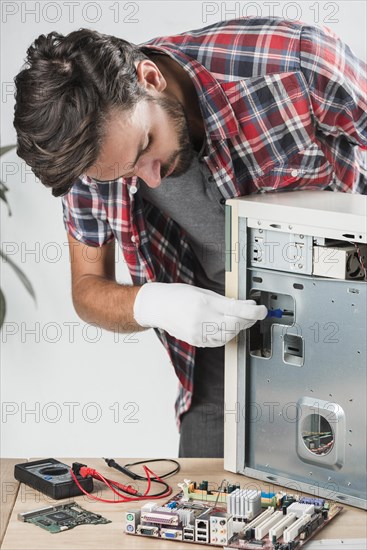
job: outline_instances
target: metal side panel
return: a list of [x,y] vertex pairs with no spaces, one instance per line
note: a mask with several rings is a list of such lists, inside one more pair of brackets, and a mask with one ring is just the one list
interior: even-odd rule
[[[246,427],[242,435],[246,448],[243,473],[282,484],[291,481],[298,483],[300,489],[366,508],[366,477],[365,473],[366,455],[366,342],[367,326],[366,319],[367,287],[366,282],[323,279],[259,269],[248,269],[247,294],[255,289],[265,296],[269,292],[279,300],[290,295],[294,300],[294,322],[290,325],[277,320],[268,329],[270,337],[264,338],[271,353],[262,358],[256,349],[251,351],[251,329],[248,334],[250,346],[238,350],[239,370],[245,371],[242,361],[246,364],[246,380],[243,390],[246,396]],[[329,433],[329,443],[310,450],[306,444],[314,422]],[[290,357],[284,341],[290,338],[299,343],[293,345]]]

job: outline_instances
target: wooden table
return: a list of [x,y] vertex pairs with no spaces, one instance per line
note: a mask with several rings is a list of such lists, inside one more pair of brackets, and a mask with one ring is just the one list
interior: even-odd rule
[[1,504],[0,527],[0,544],[1,546],[8,524],[17,496],[19,487],[19,483],[14,479],[13,475],[14,465],[25,461],[27,459],[2,459],[0,462],[1,486]]
[[[21,483],[19,489],[13,477],[13,464],[23,460],[3,460],[1,486],[9,496],[6,502],[6,509],[2,511],[6,531],[1,548],[5,550],[60,550],[64,549],[73,550],[115,550],[122,549],[189,550],[202,549],[204,545],[168,541],[128,535],[124,534],[124,511],[138,506],[130,504],[107,504],[91,500],[85,495],[74,499],[83,507],[91,511],[98,513],[111,520],[111,524],[101,525],[80,526],[71,530],[56,534],[51,534],[36,526],[17,520],[18,513],[29,511],[48,505],[59,504],[66,501],[53,501]],[[186,478],[197,481],[204,479],[219,485],[222,480],[237,481],[242,485],[255,481],[223,470],[223,459],[180,459],[181,471],[167,480],[175,492],[180,492],[176,484]],[[367,538],[366,519],[366,512],[345,505],[343,512],[330,523],[315,539]],[[70,465],[74,460],[93,467],[106,476],[124,483],[126,479],[117,472],[111,469],[100,459],[59,459]],[[151,467],[159,476],[168,466],[155,467]],[[111,498],[107,490],[100,491],[96,494],[103,498]],[[121,465],[136,459],[116,459]],[[6,522],[10,514],[9,524]]]

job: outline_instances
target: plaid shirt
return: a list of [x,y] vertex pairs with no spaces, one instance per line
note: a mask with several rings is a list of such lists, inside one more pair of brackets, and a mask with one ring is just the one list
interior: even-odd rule
[[[252,18],[243,17],[172,36],[155,38],[138,46],[145,52],[156,51],[170,55],[190,76],[197,92],[206,131],[207,148],[203,157],[224,199],[266,191],[328,188],[336,191],[366,193],[366,168],[362,162],[361,149],[367,148],[366,66],[329,30],[274,18]],[[122,249],[134,286],[152,281],[195,284],[191,250],[183,230],[171,219],[140,197],[138,177],[123,178],[100,184],[82,175],[62,199],[65,227],[74,238],[90,246],[101,246],[115,238]],[[192,400],[195,348],[159,329],[154,329],[167,350],[179,380],[179,394],[175,404],[178,426],[182,414],[189,409]]]

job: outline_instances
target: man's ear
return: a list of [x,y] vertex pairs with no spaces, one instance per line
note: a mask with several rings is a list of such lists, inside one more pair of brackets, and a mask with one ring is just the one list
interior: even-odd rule
[[153,92],[161,92],[167,87],[167,83],[159,69],[153,61],[149,60],[143,60],[135,63],[137,74],[138,80],[141,85],[148,91]]

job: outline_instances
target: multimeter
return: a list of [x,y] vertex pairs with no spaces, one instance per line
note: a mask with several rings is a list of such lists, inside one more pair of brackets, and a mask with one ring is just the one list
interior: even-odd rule
[[[14,470],[14,477],[19,481],[39,491],[56,500],[72,497],[83,494],[73,479],[70,473],[70,466],[52,458],[16,464]],[[75,476],[83,489],[90,494],[93,490],[93,478],[89,476],[84,478],[79,475]]]

